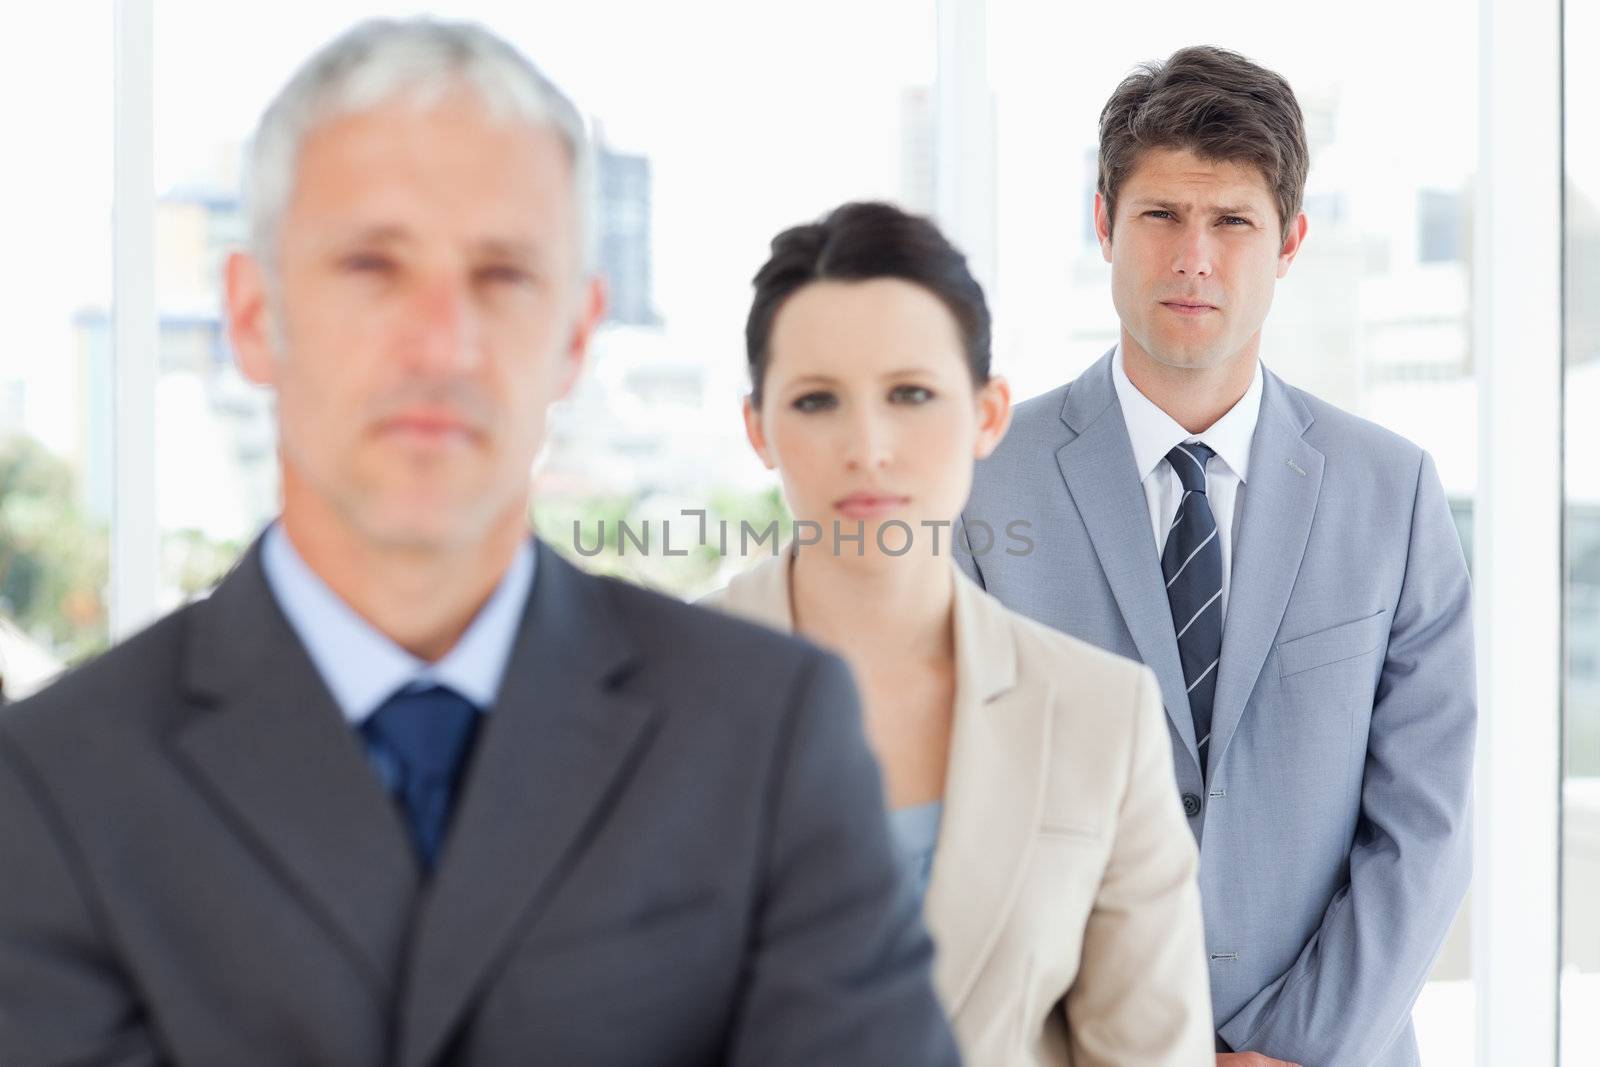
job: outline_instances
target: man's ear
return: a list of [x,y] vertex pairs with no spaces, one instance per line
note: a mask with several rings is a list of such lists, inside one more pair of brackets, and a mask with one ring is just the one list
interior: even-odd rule
[[1308,230],[1308,218],[1302,210],[1289,228],[1280,252],[1277,269],[1277,277],[1281,279],[1286,276],[1290,267],[1302,246]]
[[761,420],[760,410],[754,405],[752,396],[748,395],[743,400],[743,416],[747,438],[752,448],[768,470],[775,469],[775,462],[771,457]]
[[555,399],[565,398],[575,386],[588,356],[593,337],[603,319],[607,304],[607,294],[604,281],[598,274],[585,280],[582,284],[583,290],[580,296],[580,307],[569,339]]
[[1102,193],[1096,191],[1094,199],[1094,220],[1096,236],[1099,242],[1103,257],[1107,263],[1112,262],[1112,241],[1111,236],[1112,224],[1110,208]]
[[276,331],[271,304],[268,298],[268,281],[265,268],[252,254],[234,251],[225,263],[225,311],[230,339],[238,367],[247,380],[260,385],[271,386],[275,384],[277,357],[273,340]]

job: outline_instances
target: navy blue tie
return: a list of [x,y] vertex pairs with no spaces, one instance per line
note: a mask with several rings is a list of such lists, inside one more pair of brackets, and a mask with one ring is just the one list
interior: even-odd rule
[[435,686],[423,690],[403,689],[390,698],[360,727],[371,757],[386,785],[406,814],[423,868],[431,871],[446,830],[461,771],[476,732],[480,712],[467,700],[448,688]]
[[1185,489],[1162,553],[1162,565],[1196,737],[1201,771],[1205,774],[1223,626],[1222,595],[1222,558],[1218,529],[1206,495],[1206,463],[1216,453],[1198,441],[1176,445],[1166,456]]

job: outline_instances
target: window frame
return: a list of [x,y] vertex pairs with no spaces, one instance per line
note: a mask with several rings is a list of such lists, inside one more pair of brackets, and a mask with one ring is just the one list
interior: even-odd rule
[[[1556,1063],[1559,1026],[1559,888],[1562,751],[1563,310],[1562,0],[1479,0],[1479,178],[1475,190],[1473,348],[1478,379],[1480,472],[1474,536],[1480,706],[1472,915],[1478,1063]],[[115,0],[113,355],[113,493],[109,606],[111,640],[122,640],[157,617],[160,546],[155,496],[155,404],[157,321],[154,262],[154,0]],[[936,216],[969,255],[982,281],[994,280],[995,161],[994,106],[987,72],[987,0],[936,0],[938,53],[934,91]]]

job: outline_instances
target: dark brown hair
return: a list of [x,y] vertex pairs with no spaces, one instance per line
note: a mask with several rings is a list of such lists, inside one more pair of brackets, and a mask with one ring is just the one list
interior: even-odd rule
[[1185,149],[1208,161],[1254,165],[1274,194],[1284,235],[1300,210],[1310,161],[1301,109],[1286,79],[1234,52],[1210,46],[1195,46],[1178,50],[1167,61],[1144,64],[1120,82],[1100,114],[1098,189],[1106,203],[1108,217],[1113,215],[1117,195],[1145,151],[1157,148]]
[[772,240],[770,257],[753,278],[755,295],[745,328],[753,404],[760,408],[773,324],[785,300],[805,285],[819,280],[854,281],[893,277],[917,284],[941,300],[955,318],[966,358],[975,386],[988,382],[990,374],[990,318],[983,291],[969,270],[965,258],[930,220],[883,202],[853,202],[837,208],[820,221],[787,229]]

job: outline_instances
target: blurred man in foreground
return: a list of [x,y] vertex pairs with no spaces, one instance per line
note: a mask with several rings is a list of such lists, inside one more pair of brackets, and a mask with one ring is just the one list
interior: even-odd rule
[[843,664],[802,644],[572,569],[527,532],[529,476],[549,404],[571,388],[602,309],[593,271],[590,153],[574,107],[511,47],[478,28],[421,21],[365,23],[328,46],[295,76],[262,118],[251,165],[252,250],[228,263],[228,318],[243,369],[277,394],[284,511],[209,599],[170,616],[0,719],[0,1061],[10,1067],[65,1063],[230,1065],[501,1064],[950,1064],[956,1053],[929,982],[930,946],[891,852],[878,777]]

